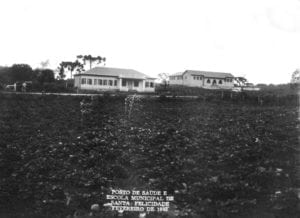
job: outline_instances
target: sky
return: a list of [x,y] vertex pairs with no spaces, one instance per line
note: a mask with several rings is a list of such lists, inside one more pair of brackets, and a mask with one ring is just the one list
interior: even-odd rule
[[186,0],[25,0],[0,0],[0,66],[9,66],[15,63],[28,63],[35,69],[43,61],[49,60],[51,68],[56,69],[61,61],[75,61],[77,55],[90,55],[106,57],[106,66],[111,67],[135,69],[148,75],[156,77],[160,73],[166,73],[170,74],[187,70],[199,70],[231,73],[235,76],[245,76],[249,82],[256,83],[278,84],[289,82],[294,71],[300,67],[300,0]]

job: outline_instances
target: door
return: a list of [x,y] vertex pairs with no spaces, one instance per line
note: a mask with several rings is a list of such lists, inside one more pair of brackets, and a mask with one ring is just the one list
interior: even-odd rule
[[128,89],[128,90],[132,90],[133,88],[133,81],[127,81]]

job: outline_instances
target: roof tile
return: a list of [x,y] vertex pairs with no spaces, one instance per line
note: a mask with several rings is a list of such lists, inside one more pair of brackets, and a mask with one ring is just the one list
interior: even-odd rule
[[206,77],[213,77],[220,78],[235,77],[230,73],[215,72],[205,71],[200,71],[190,70],[186,70],[186,71],[179,73],[172,74],[171,76],[179,76],[184,74],[188,72],[189,73],[197,75],[202,75]]
[[75,75],[91,75],[108,76],[112,76],[121,78],[134,79],[155,79],[144,74],[135,70],[129,69],[114,68],[104,67],[96,67],[89,70]]

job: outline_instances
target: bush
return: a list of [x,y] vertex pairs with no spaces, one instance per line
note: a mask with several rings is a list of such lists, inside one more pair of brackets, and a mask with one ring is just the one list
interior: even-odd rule
[[52,83],[46,83],[42,84],[38,82],[33,82],[32,87],[32,91],[35,92],[48,92],[55,93],[66,92],[68,93],[75,92],[74,88],[72,87],[66,87],[66,83],[67,82],[58,80]]
[[189,87],[177,85],[168,86],[167,89],[162,89],[161,87],[157,87],[156,94],[160,96],[198,96],[202,100],[209,102],[222,103],[230,101],[235,103],[261,105],[299,105],[298,90],[299,92],[299,85],[291,84],[283,84],[281,85],[269,85],[261,86],[261,91],[250,91],[234,92],[230,90],[215,90],[205,89],[197,87]]

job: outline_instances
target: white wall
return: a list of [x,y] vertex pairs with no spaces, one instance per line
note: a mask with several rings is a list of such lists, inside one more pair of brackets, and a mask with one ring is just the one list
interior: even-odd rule
[[187,86],[196,87],[203,87],[203,81],[204,81],[202,76],[198,75],[199,78],[200,76],[199,80],[195,79],[197,80],[194,80],[194,75],[193,75],[189,73],[185,73],[183,76],[183,84]]
[[175,79],[173,79],[169,78],[169,84],[172,85],[186,85],[184,83],[184,79],[182,80],[183,79],[178,79],[178,76],[175,76]]
[[[193,87],[214,88],[233,88],[234,86],[233,79],[232,82],[227,82],[225,78],[216,78],[210,77],[210,78],[199,75],[189,73],[185,73],[184,75],[183,73],[183,80],[177,80],[179,79],[171,80],[170,78],[169,83],[171,85],[181,85]],[[211,85],[213,84],[213,80],[216,80],[216,84],[215,85]],[[222,82],[222,84],[219,84],[220,79]],[[210,82],[210,83],[207,82],[209,78]],[[196,77],[194,80],[194,76]],[[196,78],[198,77],[199,79]]]
[[80,77],[79,76],[75,76],[74,79],[74,87],[76,87],[80,88]]
[[[134,84],[134,80],[128,79],[123,79],[121,80],[126,80],[126,87],[125,87],[121,85],[120,87],[120,91],[128,91],[133,90],[139,92],[153,92],[155,91],[154,84],[154,80],[148,80],[150,79],[144,80],[139,80],[138,83],[138,87],[135,87]],[[153,83],[153,87],[146,87],[146,82],[151,82]],[[130,89],[129,87],[131,82],[132,85]]]
[[[155,90],[155,85],[154,81],[156,81],[152,79],[148,79],[144,81],[143,82],[144,92],[154,92]],[[153,83],[153,87],[150,87],[150,83]],[[146,85],[147,81],[149,84],[149,85],[147,88]]]
[[[80,75],[82,76],[76,76],[79,77],[79,81],[77,82],[80,82],[80,89],[93,90],[117,90],[118,88],[118,82],[119,82],[117,78],[113,77],[108,77],[90,76],[84,76]],[[102,81],[102,85],[96,84],[95,83],[95,79],[101,79]],[[82,84],[82,79],[86,79],[86,84]],[[92,79],[92,84],[88,84],[88,79]],[[109,80],[112,80],[113,82],[113,84],[111,85],[109,85]],[[114,85],[114,81],[116,81],[117,79],[117,86]],[[104,80],[108,81],[107,82],[106,85],[104,85]]]
[[[120,78],[112,77],[88,76],[90,75],[83,75],[79,76],[76,76],[74,82],[75,87],[77,87],[81,89],[90,90],[113,90],[128,91],[133,90],[139,92],[153,92],[155,91],[154,84],[154,80],[136,80]],[[102,81],[102,85],[96,84],[95,83],[95,79],[101,79]],[[146,87],[146,81],[150,83],[151,82],[153,82],[153,87]],[[124,79],[126,82],[126,86],[122,86],[122,82]],[[134,86],[134,81],[138,81],[138,87]],[[86,83],[82,85],[82,79],[86,79]],[[92,84],[88,84],[88,79],[92,79]],[[113,81],[112,87],[110,84],[109,86],[109,80]],[[105,86],[103,80],[107,80],[107,84]],[[115,81],[117,81],[117,85],[115,87]]]

